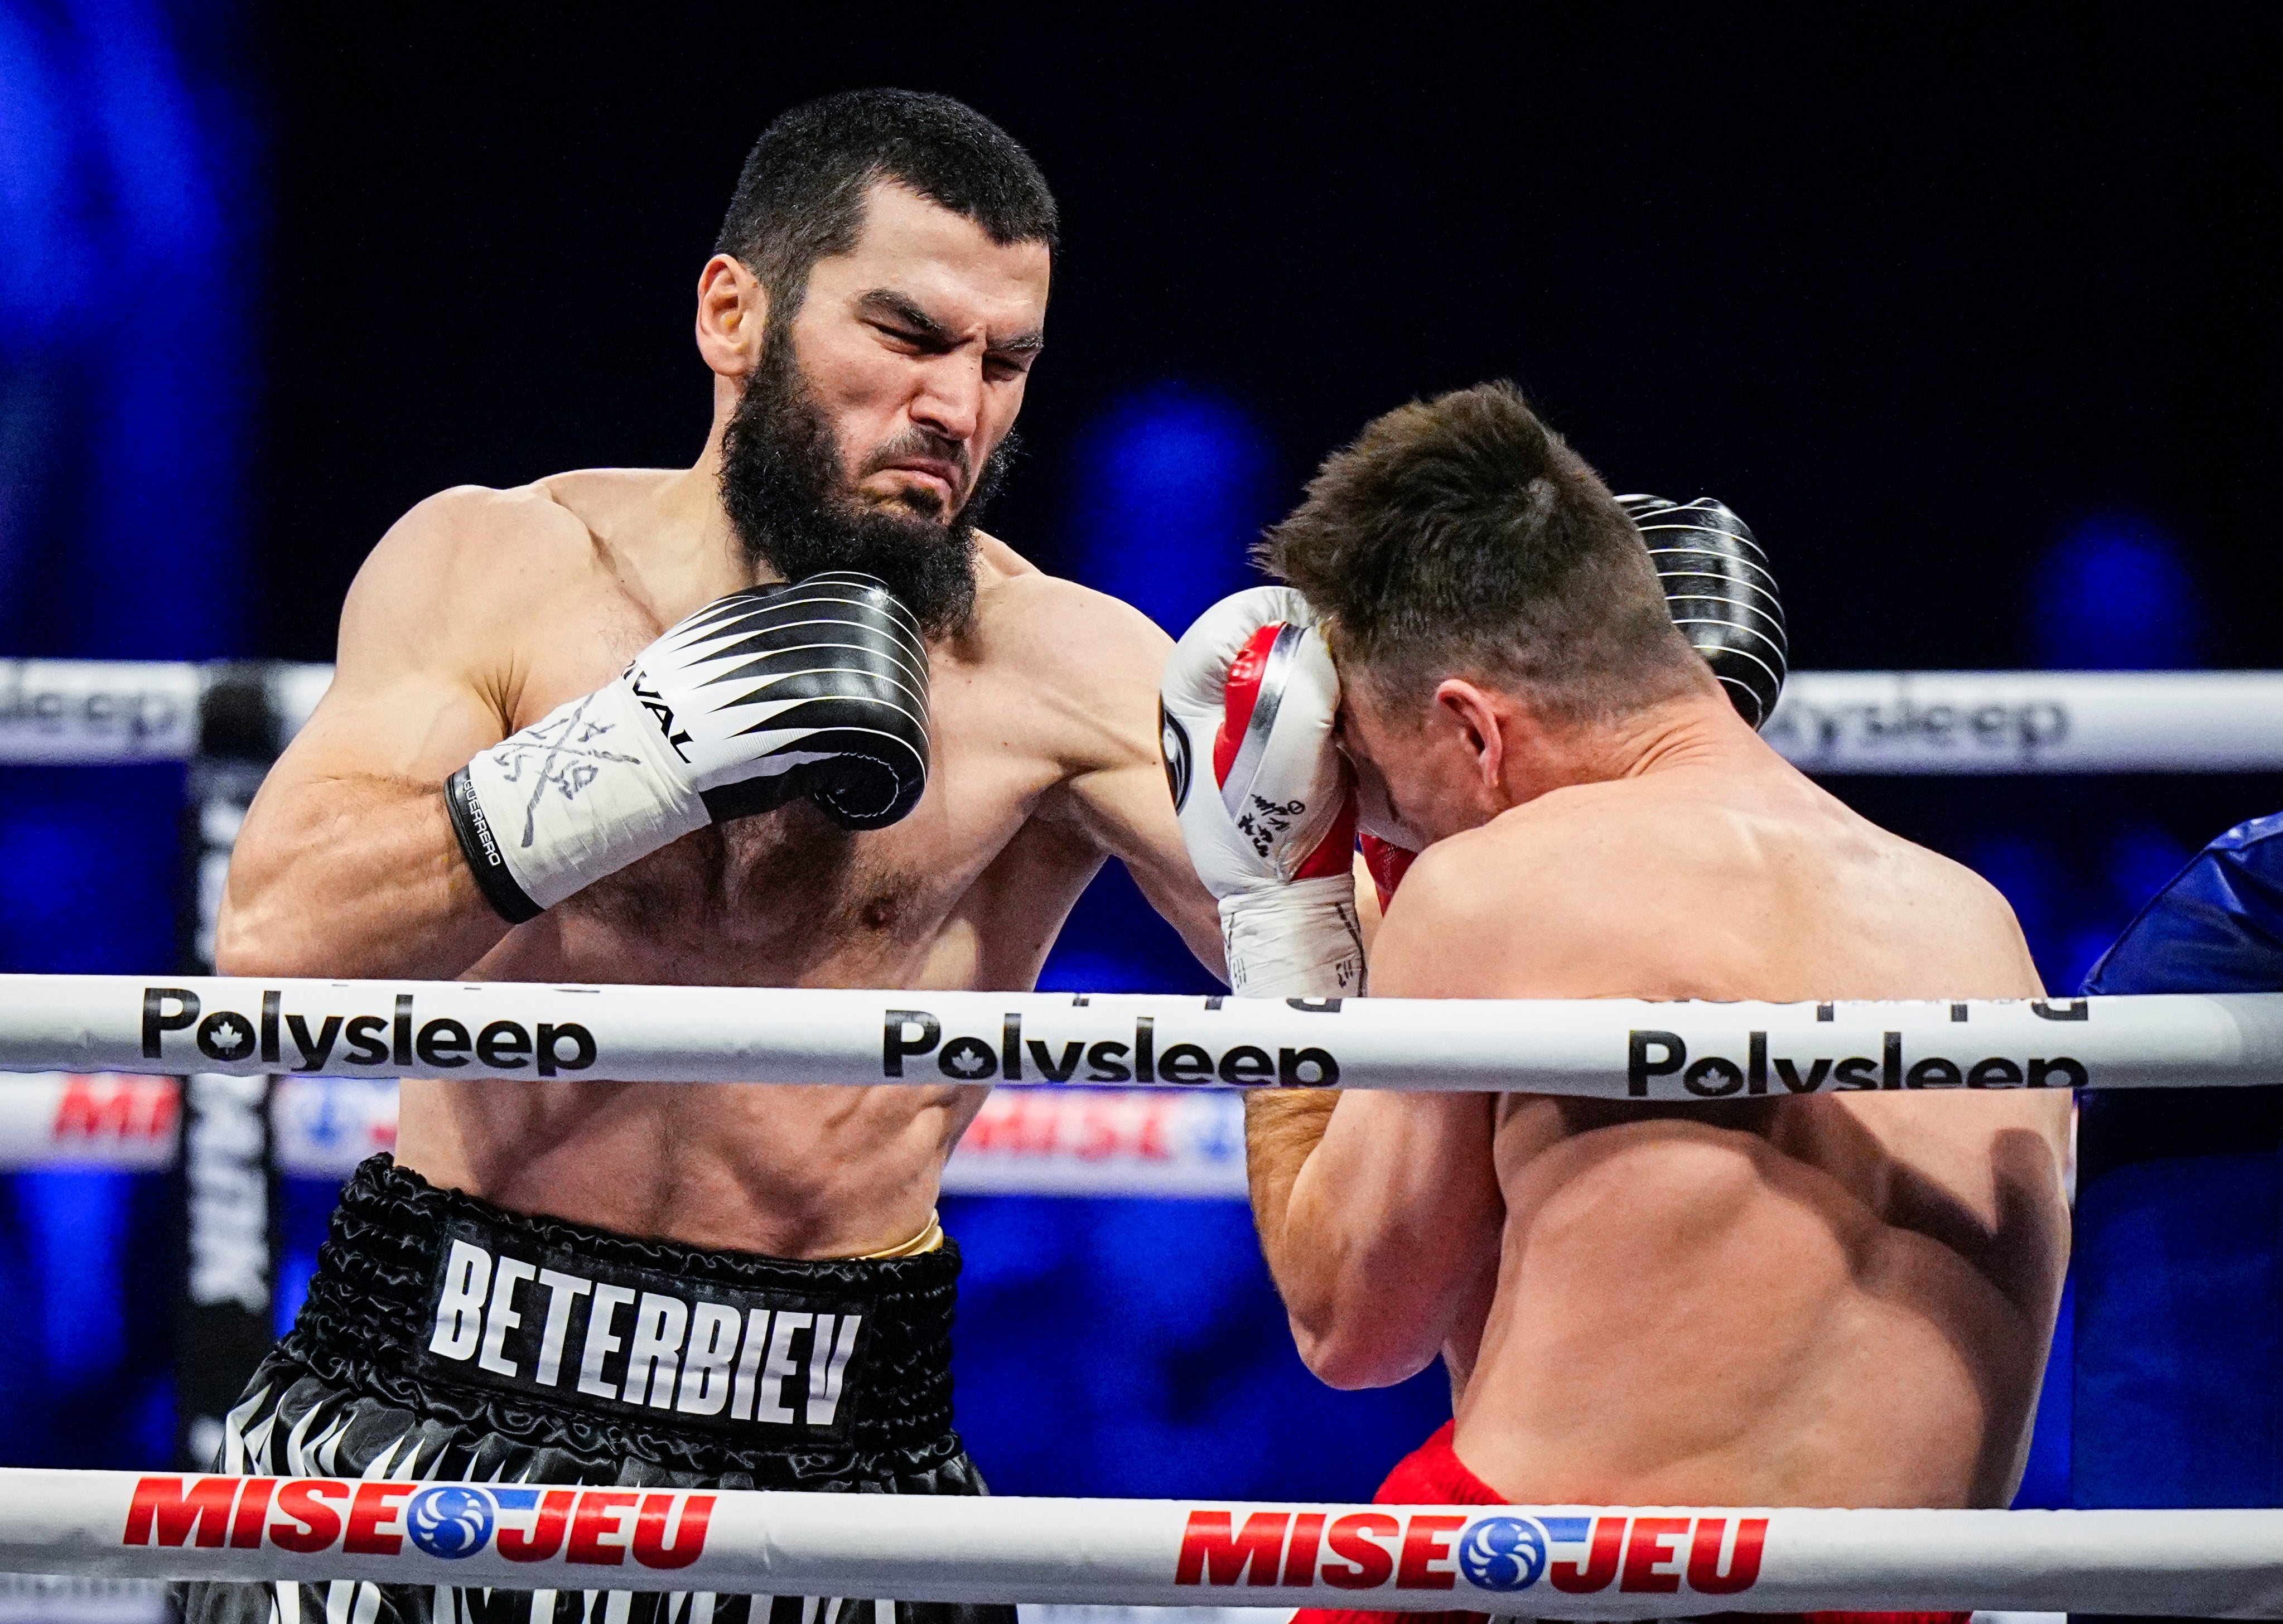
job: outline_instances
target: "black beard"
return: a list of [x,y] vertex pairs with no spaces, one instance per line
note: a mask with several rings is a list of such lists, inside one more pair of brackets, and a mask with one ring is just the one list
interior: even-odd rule
[[834,434],[793,354],[790,333],[774,329],[766,337],[762,363],[749,380],[724,435],[719,486],[725,511],[752,566],[767,564],[790,581],[834,569],[861,571],[884,580],[931,637],[958,633],[971,618],[976,591],[973,532],[982,512],[1002,482],[1017,442],[1012,431],[989,457],[967,501],[947,522],[867,504],[853,496]]

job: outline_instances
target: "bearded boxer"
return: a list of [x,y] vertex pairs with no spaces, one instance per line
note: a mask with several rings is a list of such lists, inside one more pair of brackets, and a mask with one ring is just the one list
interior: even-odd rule
[[[1167,727],[1196,741],[1199,765],[1180,812],[1200,873],[1222,900],[1236,985],[1280,996],[1354,990],[1353,904],[1342,867],[1350,769],[1364,829],[1419,855],[1387,905],[1369,952],[1370,991],[1396,997],[1813,999],[2038,997],[2038,979],[2008,905],[1971,872],[1872,826],[1795,771],[1758,737],[1675,622],[1751,594],[1684,591],[1692,612],[1669,612],[1645,538],[1739,561],[1738,528],[1703,504],[1620,503],[1507,385],[1491,385],[1395,410],[1330,459],[1262,555],[1290,587],[1256,589],[1214,609],[1180,643],[1165,680]],[[1304,1359],[1336,1387],[1385,1386],[1444,1358],[1455,1418],[1393,1471],[1381,1497],[1402,1502],[1851,1506],[2005,1506],[2020,1475],[2065,1263],[2064,1094],[1837,1094],[1819,1068],[1776,1097],[1679,1107],[1516,1095],[1264,1092],[1249,1098],[1250,1177],[1261,1239]],[[1573,1585],[1614,1553],[1576,1551]]]
[[[714,376],[712,433],[689,470],[573,471],[511,491],[456,489],[418,505],[382,540],[347,597],[334,686],[264,785],[238,843],[220,930],[220,967],[236,975],[923,988],[1029,988],[1073,900],[1111,855],[1217,966],[1217,929],[1165,800],[1153,734],[1155,687],[1169,641],[1136,611],[1040,571],[973,526],[1001,477],[1042,332],[1057,214],[1042,177],[1013,139],[943,97],[867,90],[799,107],[760,137],[697,291],[697,347]],[[475,1032],[403,1086],[398,1152],[362,1167],[346,1189],[304,1310],[228,1420],[222,1469],[252,1473],[962,1494],[983,1492],[951,1422],[947,1337],[959,1257],[932,1214],[942,1166],[984,1092],[950,1081],[867,1090],[536,1080],[534,1054]],[[621,1618],[726,1621],[875,1618],[869,1601],[822,1609],[799,1598],[526,1594],[339,1586],[196,1586],[192,1620]],[[895,1605],[901,1624],[1014,1620],[1012,1608]]]

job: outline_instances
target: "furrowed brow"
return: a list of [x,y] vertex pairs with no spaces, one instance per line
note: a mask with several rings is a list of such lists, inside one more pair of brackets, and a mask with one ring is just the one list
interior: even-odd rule
[[[861,296],[857,305],[867,315],[897,324],[930,343],[949,347],[957,341],[952,330],[930,315],[908,295],[892,289],[874,289]],[[1033,355],[1043,349],[1045,341],[1042,331],[1033,329],[1003,340],[988,342],[987,348],[995,354]]]
[[954,340],[950,330],[927,314],[913,299],[894,290],[875,289],[863,294],[857,303],[867,314],[898,323],[931,342],[948,345]]

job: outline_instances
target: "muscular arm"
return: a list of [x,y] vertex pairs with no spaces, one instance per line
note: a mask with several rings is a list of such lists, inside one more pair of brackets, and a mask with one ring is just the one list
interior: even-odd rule
[[1095,594],[1087,593],[1079,624],[1056,634],[1075,639],[1074,650],[1083,659],[1057,661],[1057,679],[1067,686],[1071,773],[1044,813],[1078,830],[1097,849],[1123,861],[1150,905],[1180,931],[1197,959],[1217,975],[1226,975],[1218,905],[1195,874],[1175,819],[1158,745],[1157,685],[1172,640],[1139,612]]
[[487,594],[472,588],[460,533],[501,499],[489,493],[450,493],[417,507],[390,532],[362,568],[343,609],[336,678],[323,700],[265,781],[236,843],[220,921],[217,965],[225,974],[446,977],[458,974],[495,944],[508,929],[479,890],[454,836],[439,788],[453,770],[507,733],[501,677],[479,664],[502,645],[486,617]]
[[[1331,1386],[1349,1387],[1390,1385],[1420,1371],[1453,1339],[1472,1333],[1460,1320],[1479,1297],[1484,1271],[1495,1259],[1505,1211],[1492,1154],[1495,1095],[1257,1091],[1247,1098],[1248,1168],[1256,1223],[1304,1362]],[[1477,996],[1430,951],[1449,924],[1434,866],[1422,863],[1406,882],[1401,905],[1371,939],[1370,984],[1375,995],[1414,998]],[[1368,877],[1359,874],[1360,894],[1370,896]]]
[[1096,772],[1071,789],[1102,849],[1125,863],[1140,890],[1156,910],[1179,930],[1198,960],[1217,975],[1226,975],[1219,917],[1214,900],[1203,888],[1191,867],[1174,819],[1162,767],[1153,750],[1149,760]]

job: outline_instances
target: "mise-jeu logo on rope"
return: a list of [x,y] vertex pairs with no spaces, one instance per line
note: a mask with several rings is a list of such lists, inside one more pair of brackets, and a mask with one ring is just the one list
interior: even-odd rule
[[514,1563],[560,1562],[588,1566],[688,1567],[702,1555],[717,1496],[699,1492],[264,1478],[145,1476],[137,1480],[122,1533],[123,1545],[280,1550],[396,1558],[410,1548],[434,1558],[456,1561],[487,1551]]
[[1425,1511],[1365,1510],[1339,1513],[1270,1510],[1249,1512],[1239,1526],[1229,1510],[1191,1510],[1176,1560],[1175,1582],[1183,1586],[1282,1588],[1324,1586],[1344,1590],[1453,1591],[1461,1575],[1477,1589],[1510,1593],[1527,1590],[1544,1580],[1555,1592],[1589,1594],[1614,1588],[1629,1593],[1733,1595],[1752,1588],[1759,1577],[1768,1525],[1766,1517],[1630,1515],[1527,1516],[1504,1511],[1474,1516]]
[[147,1061],[191,1060],[190,1048],[205,1060],[230,1065],[255,1059],[278,1071],[317,1072],[332,1062],[364,1067],[393,1067],[401,1071],[447,1072],[472,1065],[493,1073],[532,1069],[542,1077],[588,1069],[598,1056],[596,1038],[585,1025],[573,1022],[526,1023],[506,1018],[475,1025],[448,1016],[422,1019],[414,994],[397,994],[391,1014],[287,1011],[281,990],[263,991],[258,1016],[229,1007],[206,1011],[197,992],[181,987],[145,986],[141,1028],[142,1054]]

